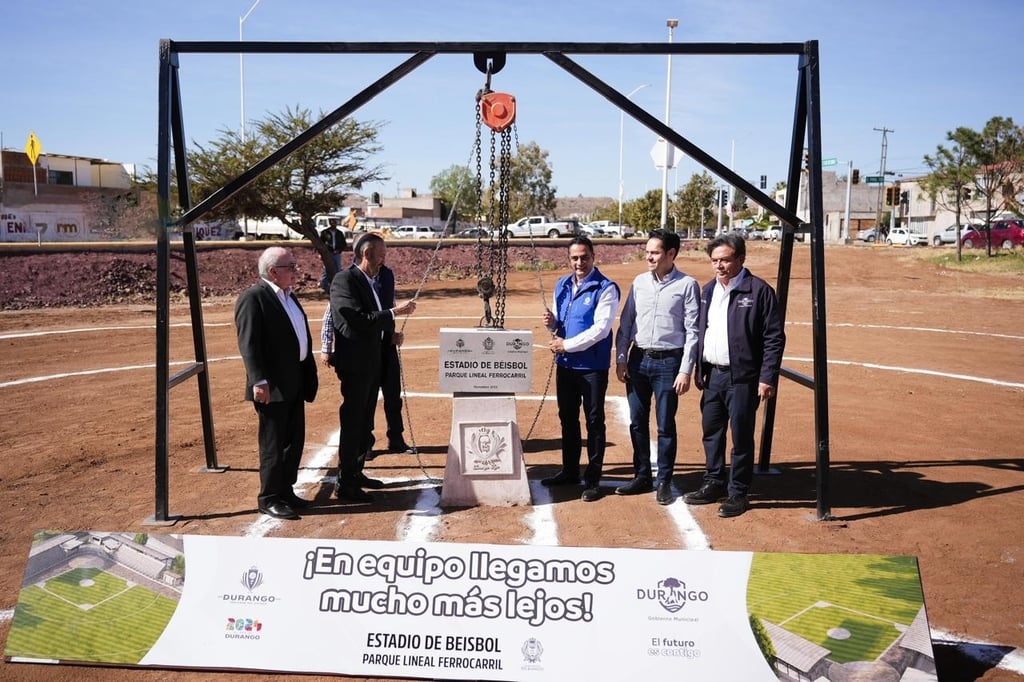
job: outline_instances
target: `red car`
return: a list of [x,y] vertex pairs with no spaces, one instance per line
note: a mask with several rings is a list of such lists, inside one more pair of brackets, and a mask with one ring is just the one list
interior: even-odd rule
[[[1009,249],[1020,246],[1024,246],[1024,219],[995,220],[991,226],[991,243],[995,248]],[[984,248],[986,241],[986,234],[983,226],[976,226],[963,233],[962,244],[964,248]]]

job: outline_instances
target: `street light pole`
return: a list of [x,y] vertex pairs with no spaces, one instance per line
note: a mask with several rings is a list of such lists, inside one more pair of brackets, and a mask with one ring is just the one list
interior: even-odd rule
[[[665,139],[665,151],[662,183],[661,212],[660,224],[662,229],[667,229],[668,183],[668,174],[670,162],[675,148],[669,141]],[[672,55],[669,53],[667,65],[666,104],[665,117],[665,125],[670,126]],[[673,32],[679,23],[677,19],[668,19],[666,23],[669,30],[669,44],[673,43]]]
[[[623,193],[624,189],[623,176],[623,142],[624,120],[624,112],[620,109],[619,172],[618,195],[618,224],[621,230],[623,214]],[[646,83],[640,85],[635,88],[626,96],[628,100],[641,89],[651,86]]]
[[[239,55],[240,65],[240,135],[242,143],[246,141],[245,101],[244,88],[244,55],[240,51]],[[239,42],[243,42],[243,25],[245,21],[255,9],[261,0],[255,0],[246,13],[239,18]]]

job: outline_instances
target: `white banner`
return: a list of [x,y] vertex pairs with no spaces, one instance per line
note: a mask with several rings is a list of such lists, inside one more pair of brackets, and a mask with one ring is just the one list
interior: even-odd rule
[[[813,565],[814,557],[726,552],[354,541],[350,540],[141,535],[91,532],[37,534],[5,651],[10,661],[95,662],[124,665],[328,673],[367,676],[489,680],[652,679],[778,680],[772,666],[825,679],[830,666],[844,664],[823,647],[803,640],[778,625],[750,617],[750,602],[767,615],[775,608],[747,594],[753,557],[783,557],[783,564],[765,561],[781,580],[762,580],[773,596],[794,600],[794,619],[825,605],[838,610],[829,616],[858,636],[856,622],[860,618],[879,656],[891,654],[923,619],[923,599],[906,588],[920,583],[914,558],[841,557],[852,570],[883,570],[885,580],[873,580],[865,590],[887,585],[901,609],[882,608],[863,596],[849,594],[851,605],[841,609],[819,598],[828,588],[809,583],[798,566]],[[842,643],[846,631],[836,626],[827,635]],[[898,610],[906,622],[882,627]],[[921,651],[906,658],[920,669]],[[785,586],[792,577],[799,580],[800,589]],[[837,648],[848,659],[853,650]]]

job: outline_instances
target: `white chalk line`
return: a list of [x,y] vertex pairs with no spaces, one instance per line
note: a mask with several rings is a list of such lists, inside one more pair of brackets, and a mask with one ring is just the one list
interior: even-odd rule
[[[1024,336],[1018,335],[970,330],[892,325],[883,325],[856,323],[828,322],[825,327],[832,328],[883,329],[896,331],[977,336],[1018,340],[1024,340]],[[112,331],[155,330],[155,323],[145,325],[129,325],[18,332],[0,334],[0,340],[37,337],[56,335]],[[419,321],[460,320],[480,320],[474,316],[437,316],[417,315],[413,318],[408,318],[403,324]],[[232,326],[232,322],[204,322],[204,327],[215,327]],[[811,326],[813,322],[801,321],[786,321],[787,326]],[[191,322],[170,323],[169,327],[192,327]],[[506,316],[505,319],[536,319],[536,316]]]
[[[871,369],[921,375],[1016,389],[1024,388],[1024,382],[1016,382],[917,368],[883,365],[876,363],[829,359],[828,365],[861,367]],[[86,376],[117,372],[155,369],[155,363],[83,370],[0,382],[0,389],[15,386]],[[414,351],[437,350],[438,345],[402,345],[402,353]],[[238,355],[208,358],[207,363],[241,360]],[[784,362],[797,362],[812,363],[814,358],[785,356]],[[175,361],[168,364],[172,367],[190,365],[194,361]],[[451,394],[435,394],[443,397]]]
[[[986,332],[970,330],[904,326],[855,323],[838,323],[828,322],[825,327],[846,328],[875,329],[927,333],[935,333],[959,335],[967,335],[1016,340],[1024,340],[1024,336],[1000,333]],[[812,322],[799,322],[787,321],[786,325],[801,326],[812,326]]]

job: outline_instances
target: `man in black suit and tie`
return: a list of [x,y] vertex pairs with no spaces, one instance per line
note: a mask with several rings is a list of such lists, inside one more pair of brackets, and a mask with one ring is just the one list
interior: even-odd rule
[[376,278],[385,259],[386,244],[379,235],[371,233],[359,237],[354,246],[354,265],[340,272],[331,283],[330,302],[335,333],[334,355],[336,372],[341,382],[342,403],[339,412],[341,435],[339,450],[339,472],[336,494],[339,499],[366,502],[372,499],[363,487],[379,487],[379,482],[367,478],[362,470],[365,462],[364,454],[370,449],[375,409],[382,376],[383,341],[394,333],[396,316],[412,314],[416,308],[415,300],[411,300],[399,306],[387,306]]
[[252,401],[258,416],[258,436],[260,467],[259,511],[275,518],[299,519],[296,509],[307,507],[309,502],[297,496],[293,489],[301,459],[305,436],[304,402],[312,402],[317,394],[318,380],[307,317],[292,290],[297,274],[296,260],[289,250],[279,247],[270,247],[261,254],[258,264],[261,281],[243,292],[236,301],[235,320],[239,350],[246,370],[246,399]]
[[[404,341],[404,333],[396,331],[392,333],[385,333],[382,343],[382,383],[381,388],[387,428],[387,449],[389,453],[414,454],[415,450],[404,441],[404,422],[402,414],[401,381],[401,370],[398,349]],[[376,278],[379,283],[383,306],[395,306],[395,283],[394,272],[383,263]]]

